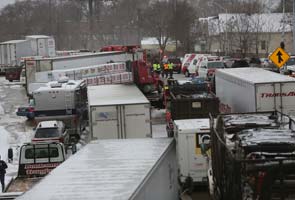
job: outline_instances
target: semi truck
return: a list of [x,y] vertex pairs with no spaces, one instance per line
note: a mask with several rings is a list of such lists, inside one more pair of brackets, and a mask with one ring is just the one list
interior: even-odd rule
[[66,157],[66,153],[63,144],[59,143],[52,142],[50,143],[27,143],[23,144],[20,148],[19,155],[19,165],[17,175],[16,177],[12,179],[6,187],[4,193],[0,194],[0,199],[8,199],[12,197],[15,197],[22,194],[31,188],[37,183],[45,176],[51,171],[63,162],[65,161]]
[[[8,73],[15,73],[21,71],[24,64],[22,61],[22,57],[32,56],[51,57],[55,56],[55,43],[54,38],[50,36],[40,35],[29,35],[31,36],[26,36],[24,40],[13,40],[7,41],[0,43],[0,71],[3,72],[7,70],[5,69],[10,69]],[[7,80],[19,80],[19,76],[7,76]]]
[[213,199],[218,200],[239,199],[258,200],[295,199],[295,156],[294,152],[295,148],[295,136],[294,132],[295,124],[293,119],[279,112],[273,112],[240,113],[232,114],[223,114],[218,116],[215,124],[213,118],[210,119],[211,135],[211,159],[212,167],[208,172],[210,193]]
[[150,102],[148,100],[140,90],[134,85],[125,85],[121,84],[119,85],[108,85],[92,86],[88,87],[88,103],[89,121],[90,133],[93,139],[115,139],[138,138],[152,137],[151,110]]
[[175,152],[175,143],[173,139],[169,138],[147,138],[143,139],[131,139],[121,140],[113,139],[92,141],[74,155],[69,158],[33,188],[17,199],[40,199],[44,200],[65,198],[66,199],[102,199],[147,200],[178,200],[177,172]]
[[74,69],[83,67],[87,67],[95,65],[105,64],[111,62],[125,62],[132,59],[130,55],[125,52],[114,51],[112,52],[106,52],[92,53],[77,55],[59,57],[49,58],[45,58],[29,60],[25,60],[26,80],[26,88],[28,93],[30,85],[39,82],[48,82],[46,81],[52,77],[45,77],[44,81],[44,74],[48,75],[54,70],[63,70]]
[[218,96],[221,102],[220,111],[224,113],[247,112],[251,112],[272,111],[277,110],[283,113],[291,115],[295,114],[295,79],[291,77],[286,76],[273,72],[258,68],[254,68],[249,68],[218,69],[215,76],[216,88],[216,96]]

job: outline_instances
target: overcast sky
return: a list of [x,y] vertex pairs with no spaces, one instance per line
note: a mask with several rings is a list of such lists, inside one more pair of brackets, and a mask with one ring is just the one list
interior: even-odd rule
[[15,3],[15,0],[0,0],[0,8],[2,8],[8,4],[11,3]]

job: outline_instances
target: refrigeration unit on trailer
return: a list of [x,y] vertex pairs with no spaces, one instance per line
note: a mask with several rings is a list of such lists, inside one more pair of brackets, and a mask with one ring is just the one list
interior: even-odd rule
[[218,69],[216,73],[216,95],[220,98],[221,104],[220,106],[221,112],[229,113],[244,112],[250,112],[271,111],[276,110],[289,115],[295,114],[295,79],[290,77],[279,74],[259,68],[233,68],[231,69]]
[[[195,184],[204,184],[208,183],[207,178],[207,172],[209,168],[209,163],[210,151],[209,147],[210,141],[210,129],[209,118],[204,118],[202,119],[194,119],[174,120],[174,130],[176,142],[177,159],[179,171],[179,179],[182,185],[189,183],[191,188]],[[189,187],[187,184],[186,187]],[[182,189],[188,189],[184,188]]]
[[26,86],[28,92],[29,85],[32,83],[38,82],[39,78],[38,76],[43,76],[42,72],[50,71],[55,70],[61,70],[72,69],[90,66],[95,65],[104,64],[112,62],[125,62],[132,59],[131,55],[124,52],[102,52],[98,53],[93,53],[78,55],[59,57],[49,58],[45,58],[30,60],[25,60],[26,78]]
[[44,200],[55,199],[95,199],[114,200],[118,199],[127,200],[178,200],[177,171],[175,149],[175,143],[173,139],[163,138],[153,139],[149,138],[143,139],[107,140],[100,140],[92,141],[76,153],[55,169],[33,188],[18,199],[40,199]]
[[150,103],[147,99],[137,87],[136,85],[126,85],[121,84],[117,85],[110,85],[88,86],[88,99],[89,125],[92,138],[97,139],[113,139],[138,138],[151,137],[152,133],[151,116]]
[[81,80],[68,80],[67,79],[63,80],[50,82],[45,86],[40,88],[33,92],[35,120],[38,122],[48,120],[63,120],[70,132],[70,135],[75,135],[80,133],[83,128],[84,120],[85,116],[87,116],[87,89],[85,81]]

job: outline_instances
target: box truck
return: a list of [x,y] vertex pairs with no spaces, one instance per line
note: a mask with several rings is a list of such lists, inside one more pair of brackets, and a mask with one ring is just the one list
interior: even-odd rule
[[[210,129],[209,118],[204,118],[202,119],[194,119],[174,120],[174,135],[176,142],[176,146],[177,160],[179,172],[178,176],[182,186],[191,187],[197,184],[207,184],[207,172],[209,168],[209,162],[210,152],[209,148],[210,140]],[[189,188],[182,188],[184,190]],[[186,184],[189,183],[189,185]]]
[[221,100],[220,111],[225,113],[236,112],[251,112],[270,111],[277,110],[283,113],[292,115],[295,114],[295,79],[291,77],[286,76],[262,69],[258,68],[234,68],[230,69],[218,69],[216,73],[216,95]]
[[41,199],[45,200],[62,198],[65,199],[105,199],[113,200],[118,199],[127,200],[178,200],[177,171],[175,149],[175,143],[172,139],[164,138],[153,139],[149,138],[144,139],[108,140],[100,140],[92,141],[51,172],[47,177],[40,182],[18,199]]
[[121,84],[117,85],[110,85],[88,86],[88,105],[90,133],[94,139],[113,139],[138,138],[151,137],[152,133],[151,114],[150,103],[141,91],[137,87],[136,85],[126,85]]

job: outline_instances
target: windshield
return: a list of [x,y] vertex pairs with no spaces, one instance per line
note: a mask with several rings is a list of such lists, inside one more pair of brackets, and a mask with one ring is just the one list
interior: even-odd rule
[[61,136],[59,134],[58,128],[40,128],[42,129],[37,129],[36,131],[35,138],[46,138],[57,137]]
[[208,62],[208,69],[217,68],[224,68],[225,67],[223,62]]
[[295,65],[295,58],[291,58],[287,61],[286,65]]
[[[50,156],[52,158],[58,157],[59,155],[58,148],[54,147],[49,147],[51,148],[44,147],[46,148],[35,148],[35,158],[48,158]],[[29,148],[31,149],[26,149],[25,154],[25,158],[28,159],[33,159],[34,157],[34,148]],[[48,149],[50,150],[50,154],[48,156]]]

